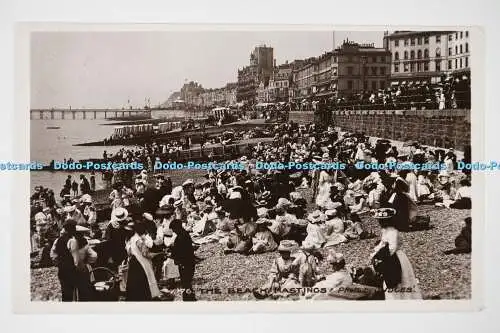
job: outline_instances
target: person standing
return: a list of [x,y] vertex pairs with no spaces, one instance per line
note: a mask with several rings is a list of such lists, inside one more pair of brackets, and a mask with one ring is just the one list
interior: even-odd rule
[[81,232],[76,231],[73,236],[68,240],[67,246],[72,256],[76,270],[74,285],[74,301],[90,301],[94,300],[94,292],[90,279],[90,264],[94,263],[97,259],[97,253],[89,247],[88,241]]
[[195,271],[195,257],[192,239],[188,232],[183,228],[181,220],[176,219],[171,222],[170,227],[174,234],[174,240],[171,249],[172,257],[176,265],[178,265],[181,282],[181,286],[183,290],[183,301],[194,301],[196,300],[192,284]]
[[401,249],[401,242],[398,230],[395,228],[396,224],[395,215],[396,217],[396,210],[389,208],[382,208],[375,211],[373,217],[378,220],[382,229],[381,234],[381,241],[374,249],[370,257],[376,271],[382,275],[384,282],[385,300],[391,300],[423,299],[412,265],[405,253]]
[[90,177],[90,186],[91,192],[95,192],[96,188],[95,173],[96,172],[92,171]]
[[135,232],[133,236],[126,242],[126,248],[129,258],[129,267],[126,285],[126,301],[149,301],[158,299],[160,297],[161,293],[159,289],[153,268],[152,259],[154,255],[150,251],[148,245],[148,239],[146,229],[146,224],[142,221],[138,221],[134,223],[133,228]]
[[69,302],[73,301],[73,293],[75,285],[76,275],[76,268],[70,251],[67,245],[69,241],[76,233],[76,221],[69,219],[65,221],[60,235],[53,244],[50,254],[51,258],[58,268],[58,278],[60,283],[62,295],[62,302]]

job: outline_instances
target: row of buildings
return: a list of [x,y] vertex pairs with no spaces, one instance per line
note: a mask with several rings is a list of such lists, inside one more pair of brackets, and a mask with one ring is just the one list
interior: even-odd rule
[[215,106],[277,102],[299,102],[313,99],[346,97],[365,92],[371,92],[402,84],[438,83],[445,77],[457,75],[470,75],[470,51],[468,31],[396,31],[390,34],[385,31],[383,39],[383,47],[379,48],[372,44],[361,44],[346,40],[337,48],[319,56],[276,65],[272,46],[258,45],[250,54],[249,64],[238,70],[236,83],[230,83],[220,89],[203,89],[199,84],[192,82],[185,84],[181,90],[180,97],[186,104],[206,107]]

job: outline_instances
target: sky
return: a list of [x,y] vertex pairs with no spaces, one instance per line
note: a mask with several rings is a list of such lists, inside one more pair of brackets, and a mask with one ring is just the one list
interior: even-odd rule
[[145,98],[149,99],[152,106],[165,102],[172,92],[178,91],[186,80],[199,82],[204,88],[219,88],[230,82],[237,82],[237,70],[249,64],[250,52],[258,45],[263,44],[273,47],[277,64],[319,55],[332,49],[334,41],[338,47],[345,38],[361,43],[374,43],[378,47],[382,47],[383,31],[354,31],[350,32],[332,31],[162,31],[70,32],[33,32],[31,38],[31,108],[109,108],[126,106],[129,100],[132,106],[144,106]]

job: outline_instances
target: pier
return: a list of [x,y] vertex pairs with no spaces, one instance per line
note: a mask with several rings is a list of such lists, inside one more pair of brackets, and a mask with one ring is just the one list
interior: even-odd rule
[[151,119],[152,111],[147,109],[30,109],[30,119],[70,119],[74,120],[97,119],[115,119],[135,117],[142,117]]

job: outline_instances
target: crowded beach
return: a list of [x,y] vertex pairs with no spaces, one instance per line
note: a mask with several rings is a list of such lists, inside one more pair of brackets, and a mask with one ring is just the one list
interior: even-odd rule
[[[470,156],[460,156],[453,148],[437,149],[413,142],[399,149],[388,140],[371,138],[362,133],[344,133],[334,128],[309,124],[305,126],[289,122],[274,126],[271,140],[250,145],[243,152],[227,161],[244,164],[243,170],[219,170],[155,173],[151,166],[162,154],[176,148],[160,144],[150,144],[135,150],[125,149],[104,158],[129,163],[140,160],[147,167],[141,171],[116,171],[105,175],[108,186],[103,204],[102,195],[95,190],[95,175],[67,179],[57,199],[53,189],[37,187],[31,198],[32,298],[42,300],[87,301],[105,300],[114,301],[268,299],[421,299],[470,297],[470,272],[470,263],[471,241],[471,193],[470,172],[457,170],[459,160],[469,161]],[[342,162],[349,166],[344,170],[262,170],[254,168],[257,161],[265,162],[327,163]],[[422,170],[410,167],[397,170],[360,170],[353,166],[360,161],[371,163],[441,163],[445,167],[438,170]],[[52,294],[43,291],[43,284],[52,286]],[[51,275],[41,283],[40,276]],[[443,281],[456,281],[453,286]]]

